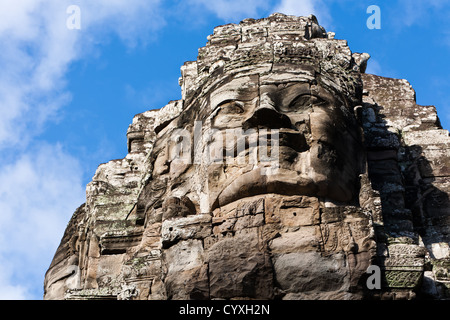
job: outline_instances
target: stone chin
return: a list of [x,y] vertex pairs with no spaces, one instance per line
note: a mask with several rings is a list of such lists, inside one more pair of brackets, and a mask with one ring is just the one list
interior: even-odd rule
[[312,177],[305,177],[299,176],[297,172],[290,170],[280,168],[274,173],[269,174],[262,172],[267,168],[257,168],[239,176],[224,188],[212,202],[211,211],[215,209],[244,198],[258,195],[271,194],[276,194],[289,196],[300,195],[320,197],[324,197],[339,202],[349,202],[354,198],[354,194],[339,182],[333,183],[328,177],[318,174]]

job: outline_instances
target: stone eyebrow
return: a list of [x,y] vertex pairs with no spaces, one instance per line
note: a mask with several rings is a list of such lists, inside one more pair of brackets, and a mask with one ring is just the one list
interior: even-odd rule
[[228,103],[234,103],[240,107],[243,107],[244,103],[241,101],[237,99],[227,99],[217,104],[217,108],[218,107],[222,106]]
[[228,103],[234,102],[237,100],[235,99],[226,99],[217,104],[216,108],[219,107],[220,107]]
[[213,113],[217,113],[219,109],[220,108],[226,105],[226,104],[233,103],[237,106],[243,110],[244,110],[244,103],[236,99],[225,99],[219,103],[212,109],[211,114]]

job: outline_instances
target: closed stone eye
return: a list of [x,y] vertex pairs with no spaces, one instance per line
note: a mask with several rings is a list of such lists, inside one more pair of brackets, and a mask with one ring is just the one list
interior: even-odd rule
[[219,104],[217,108],[220,108],[219,112],[223,114],[239,114],[244,112],[243,103],[235,100],[228,100]]
[[286,107],[284,107],[282,111],[287,111],[287,112],[291,111],[298,112],[302,112],[307,111],[314,106],[317,106],[325,104],[326,102],[325,100],[319,97],[307,94],[303,95],[301,95],[297,97]]

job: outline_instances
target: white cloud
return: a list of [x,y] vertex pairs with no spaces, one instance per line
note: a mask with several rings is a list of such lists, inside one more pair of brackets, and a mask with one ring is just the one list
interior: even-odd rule
[[[58,111],[70,101],[71,96],[66,87],[68,70],[73,62],[83,58],[112,34],[116,34],[130,48],[140,43],[145,44],[154,37],[154,32],[164,25],[164,20],[159,12],[161,0],[76,0],[1,0],[0,5],[0,42],[2,46],[0,53],[0,134],[0,299],[11,299],[40,298],[44,277],[70,216],[79,205],[85,201],[85,193],[82,178],[83,171],[77,160],[58,145],[52,145],[36,140],[39,134],[50,120],[58,116]],[[69,16],[65,9],[72,4],[79,5],[81,12],[81,30],[68,30],[66,21]]]
[[[42,288],[44,274],[61,239],[63,231],[73,212],[85,199],[85,192],[82,183],[82,171],[77,160],[63,150],[61,146],[44,144],[23,154],[14,162],[3,166],[0,170],[0,236],[0,293],[0,297],[31,298],[41,298],[36,296],[35,288]],[[27,285],[23,285],[23,279],[27,279]]]
[[331,22],[331,17],[327,8],[322,0],[281,0],[278,6],[275,7],[274,11],[290,15],[303,16],[308,16],[313,13],[317,18],[320,24],[325,27],[329,29]]
[[[0,272],[2,273],[2,276],[0,280],[0,300],[26,300],[27,295],[27,291],[26,290],[23,286],[19,285],[13,286],[4,281],[9,279],[5,279],[3,264],[0,268]],[[36,300],[38,299],[34,299],[32,300]]]
[[7,259],[0,255],[0,300],[25,300],[29,295],[27,288],[20,284],[12,284],[11,279],[13,276],[14,265]]
[[[392,20],[397,28],[404,26],[409,27],[416,25],[434,23],[436,22],[436,18],[443,17],[447,19],[450,12],[449,2],[446,0],[431,0],[427,1],[417,0],[398,0],[395,8],[385,11],[390,11]],[[383,15],[383,7],[381,7],[382,13]]]
[[17,145],[19,142],[24,145],[39,132],[43,125],[56,114],[59,109],[69,101],[70,94],[64,91],[67,71],[72,62],[83,57],[83,53],[102,41],[102,38],[111,33],[116,33],[129,46],[134,46],[139,42],[145,42],[152,38],[153,32],[164,25],[164,21],[158,13],[160,0],[132,0],[128,1],[110,0],[100,0],[96,1],[84,0],[76,1],[81,11],[81,30],[69,30],[66,25],[66,21],[69,16],[65,10],[73,1],[62,0],[2,0],[0,4],[0,40],[2,47],[0,54],[0,109],[0,147]]

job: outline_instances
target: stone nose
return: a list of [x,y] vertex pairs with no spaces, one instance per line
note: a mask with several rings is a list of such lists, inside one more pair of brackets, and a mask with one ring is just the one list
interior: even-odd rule
[[249,118],[244,121],[243,126],[244,131],[249,128],[256,128],[261,127],[271,129],[292,128],[292,124],[289,117],[275,109],[275,107],[269,104],[265,104],[258,107]]

